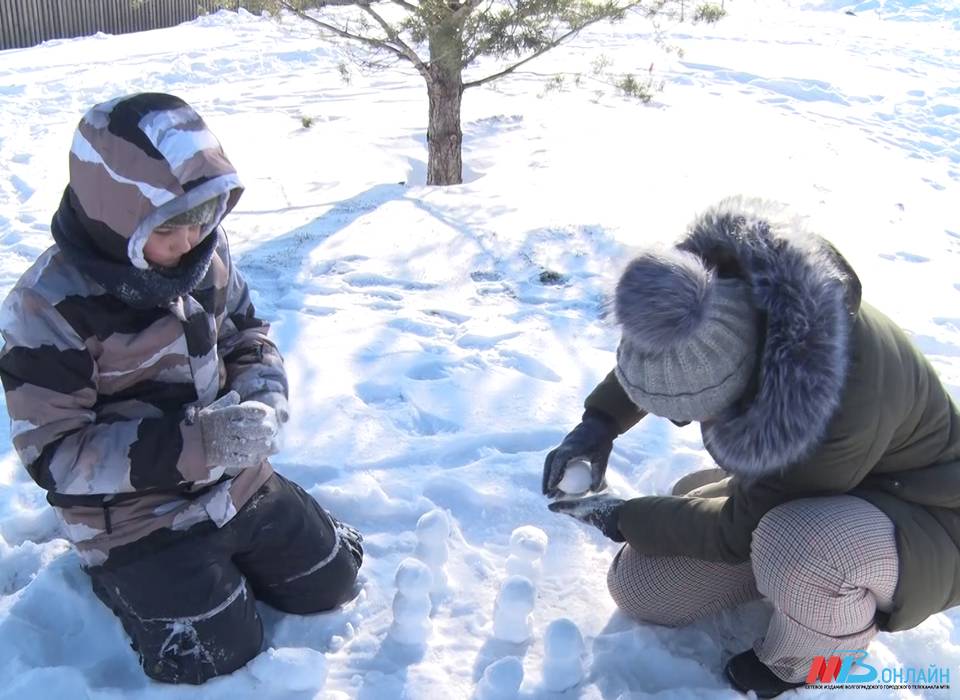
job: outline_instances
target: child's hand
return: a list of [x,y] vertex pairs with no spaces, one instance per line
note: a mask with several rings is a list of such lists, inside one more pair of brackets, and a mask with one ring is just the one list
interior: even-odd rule
[[235,392],[230,392],[223,397],[199,412],[197,416],[201,431],[208,465],[230,468],[259,466],[270,454],[275,452],[275,439],[279,430],[276,412],[270,407],[258,402],[239,402],[239,395]]
[[241,402],[250,401],[256,401],[266,404],[274,409],[281,424],[286,423],[289,419],[290,414],[289,405],[286,394],[287,389],[285,383],[266,377],[261,376],[255,372],[245,378],[232,386],[239,394]]
[[282,425],[286,423],[289,419],[290,415],[289,404],[285,395],[281,392],[264,392],[250,396],[245,400],[249,401],[256,401],[267,405],[275,410],[278,422]]

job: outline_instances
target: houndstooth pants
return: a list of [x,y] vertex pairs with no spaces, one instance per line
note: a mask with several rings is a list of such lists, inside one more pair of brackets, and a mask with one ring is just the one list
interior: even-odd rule
[[[774,507],[760,521],[752,536],[751,561],[736,565],[684,557],[642,556],[627,545],[616,556],[608,574],[608,587],[615,602],[625,612],[639,621],[670,626],[681,626],[721,610],[764,596],[773,604],[774,612],[765,635],[753,646],[760,660],[785,681],[796,682],[806,679],[813,657],[844,649],[863,649],[877,633],[876,612],[890,610],[899,570],[894,525],[885,514],[863,499],[845,495],[799,499]],[[717,469],[713,474],[688,475],[673,491],[682,494],[724,474]]]

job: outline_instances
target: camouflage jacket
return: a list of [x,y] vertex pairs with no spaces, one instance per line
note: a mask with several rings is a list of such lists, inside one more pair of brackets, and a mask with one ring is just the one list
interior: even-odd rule
[[[269,325],[257,318],[244,280],[233,264],[220,221],[243,192],[235,171],[198,115],[182,101],[167,95],[144,94],[96,106],[81,121],[70,155],[70,183],[53,223],[56,241],[22,276],[3,303],[0,319],[4,342],[0,365],[14,447],[33,479],[48,492],[48,501],[58,509],[64,531],[88,566],[103,563],[113,547],[131,542],[161,528],[184,529],[203,520],[226,524],[272,473],[269,463],[229,473],[206,459],[200,427],[190,417],[232,387],[247,397],[267,385],[287,392],[282,357],[267,336]],[[216,196],[220,209],[197,248],[184,258],[182,275],[160,273],[143,260],[143,246],[153,227],[175,215]]]

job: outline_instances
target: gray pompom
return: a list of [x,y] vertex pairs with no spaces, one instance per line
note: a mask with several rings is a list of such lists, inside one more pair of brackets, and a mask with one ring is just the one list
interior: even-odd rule
[[622,335],[643,352],[659,352],[683,342],[692,337],[702,320],[714,278],[713,273],[705,267],[701,259],[692,253],[671,249],[643,253],[630,262],[617,284],[615,302],[617,320],[622,326]]

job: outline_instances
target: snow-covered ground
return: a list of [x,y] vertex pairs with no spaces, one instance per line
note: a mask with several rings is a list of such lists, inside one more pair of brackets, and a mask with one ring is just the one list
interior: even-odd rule
[[[736,697],[721,677],[722,662],[761,631],[767,611],[758,603],[680,631],[637,625],[617,614],[605,588],[605,570],[616,548],[598,533],[549,512],[539,490],[543,457],[579,419],[582,399],[612,365],[617,332],[605,318],[604,302],[633,245],[673,238],[699,208],[733,192],[772,197],[794,204],[847,255],[862,277],[866,297],[908,328],[960,400],[960,15],[953,2],[727,2],[732,14],[717,26],[673,26],[668,39],[685,50],[682,58],[661,52],[641,19],[595,29],[508,79],[465,94],[465,185],[441,189],[424,187],[426,102],[420,79],[410,70],[340,78],[341,49],[296,23],[225,13],[171,29],[118,37],[98,36],[0,53],[0,295],[50,242],[47,224],[63,190],[71,132],[86,107],[122,93],[161,89],[194,103],[221,139],[248,189],[227,225],[236,255],[288,364],[294,414],[275,466],[367,536],[362,594],[342,611],[299,618],[263,608],[269,649],[245,669],[199,688],[162,687],[142,676],[117,620],[96,600],[43,499],[10,450],[6,421],[0,431],[0,696],[15,698],[470,698],[489,664],[507,656],[483,682],[515,682],[522,663],[521,698],[556,697],[543,681],[544,633],[552,621],[569,617],[581,632],[587,653],[585,681],[562,698]],[[417,549],[416,521],[434,507],[450,514],[448,594],[435,608],[427,646],[415,653],[390,637],[396,568]],[[611,462],[611,487],[624,494],[663,494],[683,473],[709,464],[696,430],[648,419],[618,441]],[[495,601],[505,574],[512,530],[533,524],[549,535],[532,614],[533,637],[521,645],[493,639]],[[960,668],[960,614],[947,612],[906,633],[879,636],[869,650],[877,665]],[[621,98],[592,81],[544,94],[542,74],[586,70],[603,53],[617,69],[666,80],[666,88],[648,107]],[[862,698],[917,697],[916,691],[863,691]],[[560,625],[567,647],[575,648],[575,632]],[[805,691],[803,697],[836,697],[829,691]]]

